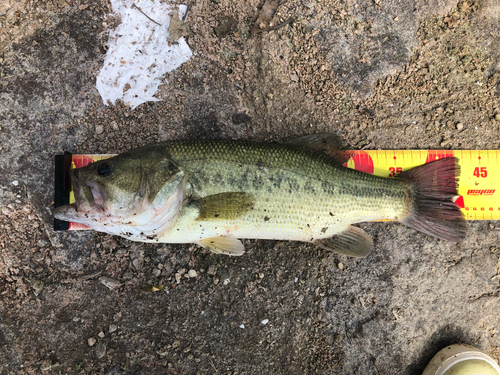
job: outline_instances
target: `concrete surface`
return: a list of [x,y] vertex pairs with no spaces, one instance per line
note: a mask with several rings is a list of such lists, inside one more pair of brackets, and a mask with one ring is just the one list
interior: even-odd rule
[[[292,0],[281,3],[273,21],[275,25],[295,17],[295,21],[274,31],[250,34],[262,1],[198,0],[191,2],[187,19],[194,34],[187,40],[196,57],[168,75],[160,93],[164,101],[144,104],[133,111],[123,104],[104,107],[94,86],[106,49],[106,30],[120,21],[107,17],[110,5],[105,1],[5,1],[0,7],[0,296],[0,374],[420,374],[429,359],[445,345],[461,342],[477,346],[498,360],[500,356],[500,224],[496,222],[469,222],[469,233],[463,244],[446,243],[393,223],[362,224],[374,238],[376,248],[367,259],[351,259],[320,251],[306,244],[266,241],[245,241],[247,254],[237,259],[211,254],[195,246],[143,245],[92,232],[54,233],[49,208],[53,198],[53,155],[66,151],[85,153],[113,153],[163,140],[197,137],[279,141],[317,132],[336,132],[353,148],[384,149],[500,149],[499,1],[354,1]],[[218,37],[213,30],[228,16],[236,21],[236,31]],[[144,286],[164,284],[164,290],[153,293],[142,290]],[[196,277],[187,277],[189,269],[196,271]]]

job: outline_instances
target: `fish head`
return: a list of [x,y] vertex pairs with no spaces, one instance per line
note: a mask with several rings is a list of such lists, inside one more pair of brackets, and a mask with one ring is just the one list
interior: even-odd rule
[[[146,154],[126,153],[115,157],[94,162],[84,167],[73,169],[70,173],[76,203],[55,208],[52,212],[57,219],[85,224],[97,230],[112,233],[119,231],[124,232],[127,228],[137,228],[152,227],[154,222],[156,230],[160,224],[165,225],[165,220],[170,220],[181,208],[185,193],[187,173],[173,161],[161,154],[150,153]],[[165,219],[159,220],[160,216]]]

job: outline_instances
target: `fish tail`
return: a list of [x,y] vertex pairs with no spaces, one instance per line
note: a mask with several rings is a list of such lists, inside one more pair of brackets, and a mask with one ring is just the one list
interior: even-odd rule
[[432,236],[442,239],[457,242],[462,242],[466,234],[467,226],[461,210],[454,200],[457,195],[457,179],[460,174],[460,168],[455,157],[448,157],[425,164],[402,173],[399,176],[411,191],[410,214],[403,219],[402,223],[412,228]]

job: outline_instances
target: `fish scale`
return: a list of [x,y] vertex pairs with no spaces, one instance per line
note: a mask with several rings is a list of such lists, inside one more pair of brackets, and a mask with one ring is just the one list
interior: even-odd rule
[[[194,197],[204,197],[225,192],[244,191],[255,197],[255,205],[249,213],[229,222],[225,220],[200,224],[196,219],[196,210],[187,210],[179,219],[179,224],[160,239],[169,242],[192,242],[206,236],[217,236],[231,233],[239,238],[284,239],[306,241],[329,237],[345,229],[350,223],[382,219],[392,219],[407,214],[406,189],[398,179],[386,179],[341,168],[327,156],[308,149],[284,144],[219,141],[194,141],[174,142],[150,146],[163,149],[169,157],[188,171]],[[352,173],[357,173],[354,180]]]

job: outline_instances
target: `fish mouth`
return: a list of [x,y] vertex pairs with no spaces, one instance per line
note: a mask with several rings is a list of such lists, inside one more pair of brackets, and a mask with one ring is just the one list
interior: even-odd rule
[[76,204],[75,203],[71,204],[57,207],[52,210],[52,213],[55,218],[59,220],[68,221],[75,221],[78,219],[79,215],[76,208]]
[[75,202],[71,204],[57,207],[52,211],[55,218],[61,220],[79,222],[88,221],[88,216],[102,211],[105,198],[102,190],[96,183],[88,182],[81,183],[82,181],[77,170],[72,170],[70,174],[73,190]]
[[74,193],[75,201],[75,207],[78,213],[86,214],[90,213],[95,204],[94,196],[92,190],[88,185],[88,183],[83,183],[78,170],[72,170],[70,174],[72,184]]

